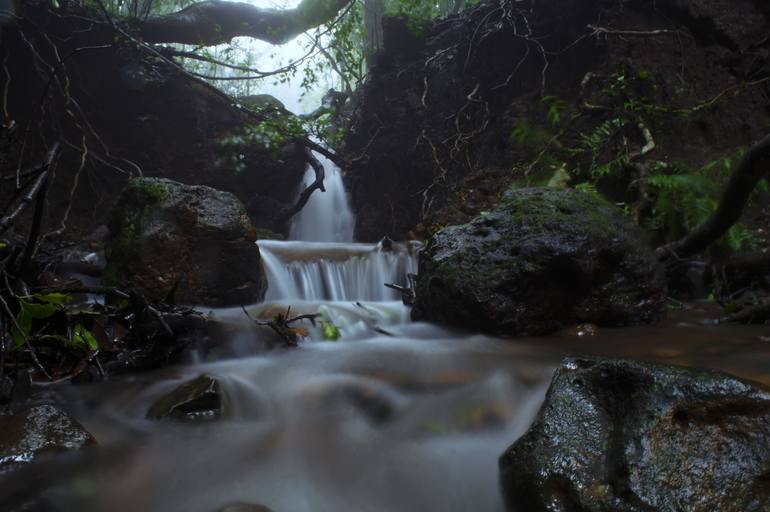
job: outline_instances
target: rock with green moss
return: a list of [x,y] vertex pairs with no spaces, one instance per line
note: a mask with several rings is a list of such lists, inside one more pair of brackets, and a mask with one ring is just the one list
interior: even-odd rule
[[121,195],[113,211],[110,224],[111,236],[106,248],[108,278],[116,283],[140,289],[149,301],[159,301],[169,298],[179,303],[223,306],[255,303],[263,298],[266,286],[254,229],[242,204],[234,195],[204,186],[192,186],[162,178],[139,178],[131,181]]
[[95,439],[75,420],[55,407],[48,405],[32,406],[18,413],[7,415],[0,415],[0,474],[32,462],[46,454],[81,449],[96,443]]
[[651,251],[643,241],[641,231],[615,207],[593,193],[541,188],[528,188],[507,191],[497,208],[464,225],[448,227],[434,234],[420,258],[416,302],[412,318],[429,320],[498,335],[547,334],[567,325],[581,323],[616,326],[635,324],[652,321],[662,314],[665,296],[665,283]]
[[539,416],[526,434],[510,446],[499,460],[501,484],[508,510],[543,512],[554,510],[591,512],[626,511],[758,512],[770,510],[770,392],[750,383],[717,371],[695,370],[635,361],[592,358],[569,359],[556,371]]
[[204,374],[179,386],[161,397],[152,405],[147,414],[149,419],[168,419],[180,421],[202,421],[220,418],[224,413],[225,405],[219,381],[211,376]]

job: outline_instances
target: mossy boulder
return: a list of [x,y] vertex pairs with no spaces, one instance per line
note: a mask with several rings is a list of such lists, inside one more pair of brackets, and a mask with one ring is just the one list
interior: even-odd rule
[[507,190],[496,209],[466,224],[444,228],[432,237],[420,258],[414,319],[429,320],[498,335],[546,334],[566,325],[581,323],[615,326],[635,324],[652,321],[662,314],[665,296],[665,283],[651,251],[644,242],[640,230],[615,207],[595,194],[578,191],[541,188]]
[[78,422],[60,410],[50,405],[42,405],[30,407],[11,415],[0,415],[0,474],[32,462],[46,454],[80,449],[96,443],[92,435],[83,428]]
[[565,359],[555,374],[538,417],[528,432],[509,447],[499,460],[501,485],[508,510],[542,512],[554,510],[591,512],[628,511],[754,512],[770,510],[770,392],[750,383],[720,372],[691,369],[625,360],[608,360],[596,358]]
[[234,195],[204,186],[193,186],[162,178],[140,178],[132,180],[122,193],[113,211],[110,224],[111,236],[106,247],[108,279],[141,290],[149,301],[160,301],[172,295],[177,302],[213,306],[224,306],[254,303],[263,299],[266,286],[258,248],[255,244],[256,234],[243,206]]
[[223,416],[225,411],[225,403],[219,381],[210,375],[204,374],[175,388],[158,399],[150,408],[147,414],[147,418],[160,420],[165,419],[180,421],[201,421],[217,419]]

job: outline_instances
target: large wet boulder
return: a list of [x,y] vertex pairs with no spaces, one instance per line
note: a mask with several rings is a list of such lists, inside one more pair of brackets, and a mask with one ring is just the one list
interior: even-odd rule
[[588,358],[565,360],[554,376],[544,404],[533,426],[501,456],[499,462],[501,483],[508,510],[533,512],[548,511],[636,511],[745,512],[770,510],[770,392],[734,377],[715,371],[697,370],[632,361]]
[[617,326],[648,322],[660,316],[665,300],[665,284],[652,253],[644,242],[640,230],[615,207],[593,193],[571,190],[529,188],[508,190],[496,209],[464,225],[447,227],[433,236],[420,258],[414,318],[434,321],[501,335],[542,334],[552,332],[567,324],[586,323]]
[[141,178],[130,181],[113,211],[110,227],[112,235],[106,247],[107,277],[113,280],[121,279],[129,286],[138,287],[149,301],[160,301],[171,295],[178,303],[224,306],[254,303],[262,299],[266,289],[266,280],[262,271],[259,251],[255,243],[256,235],[242,204],[234,195],[204,186],[193,186],[162,178]]
[[44,454],[80,449],[96,443],[92,435],[83,428],[78,422],[60,410],[50,405],[40,405],[31,407],[13,414],[5,415],[0,415],[0,473],[4,473],[22,465],[33,462]]

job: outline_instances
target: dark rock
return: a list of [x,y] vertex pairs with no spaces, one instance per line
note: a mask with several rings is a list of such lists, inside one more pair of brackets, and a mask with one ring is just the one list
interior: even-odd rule
[[682,18],[695,35],[708,43],[716,43],[721,44],[733,50],[744,50],[748,47],[766,42],[767,32],[767,5],[753,0],[677,0],[667,3],[666,9]]
[[225,406],[219,381],[213,377],[204,374],[186,383],[179,386],[157,400],[151,407],[147,414],[149,419],[168,419],[186,421],[195,421],[216,419],[221,417],[224,413]]
[[21,465],[33,462],[43,454],[70,450],[77,450],[96,443],[95,439],[75,420],[63,412],[50,405],[41,405],[32,407],[10,415],[0,416],[0,473],[9,471]]
[[502,455],[499,462],[501,483],[508,509],[528,512],[551,511],[635,511],[748,512],[770,510],[770,393],[740,379],[715,371],[697,370],[624,360],[570,359],[565,360],[554,376],[543,407],[531,429]]
[[110,227],[113,236],[106,248],[108,264],[107,277],[113,279],[117,276],[127,280],[127,285],[139,287],[149,301],[161,301],[173,292],[174,299],[180,303],[220,306],[254,303],[262,299],[266,288],[266,281],[262,272],[259,251],[255,243],[254,229],[241,203],[231,194],[203,186],[189,186],[168,179],[143,178],[132,181],[122,194],[114,210]]
[[237,502],[225,506],[219,509],[218,512],[273,512],[270,508],[261,505],[246,503]]
[[648,322],[660,317],[665,297],[665,285],[652,253],[642,241],[639,229],[618,210],[595,194],[568,190],[530,188],[508,191],[496,210],[478,217],[468,224],[444,228],[432,238],[420,258],[414,318],[430,320],[501,335],[545,334],[569,324],[587,323],[615,326]]

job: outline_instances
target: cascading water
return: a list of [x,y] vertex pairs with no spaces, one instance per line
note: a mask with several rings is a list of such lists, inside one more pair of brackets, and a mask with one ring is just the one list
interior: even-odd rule
[[[318,191],[314,192],[302,210],[295,216],[291,225],[289,239],[294,240],[328,242],[353,242],[354,217],[348,202],[342,179],[341,170],[333,162],[322,155],[314,153],[316,157],[325,169],[325,177],[324,182],[325,192]],[[315,180],[315,173],[309,165],[301,185],[303,189]]]
[[[352,243],[354,222],[342,181],[339,169],[328,160],[318,155],[326,170],[326,192],[316,191],[291,225],[291,241],[260,241],[259,245],[264,269],[268,280],[268,288],[264,303],[254,309],[258,316],[262,310],[274,311],[277,306],[292,307],[295,312],[320,314],[322,318],[338,327],[343,339],[362,339],[392,327],[402,327],[408,322],[409,310],[402,302],[399,293],[385,286],[386,282],[407,285],[408,275],[417,272],[417,259],[421,246],[418,242],[394,243],[389,240],[376,244]],[[310,169],[305,184],[315,177]],[[317,329],[308,328],[311,335],[319,334]]]
[[261,241],[259,245],[269,284],[266,300],[357,301],[390,301],[399,299],[398,293],[384,286],[385,283],[406,284],[407,275],[417,271],[417,257],[420,247],[419,243],[394,244],[386,249],[380,244],[337,244],[306,242],[285,242]]

